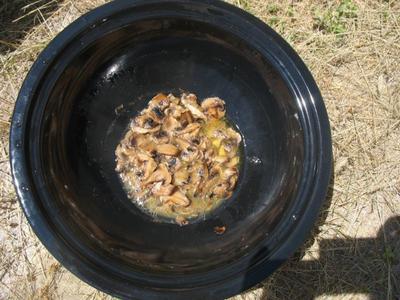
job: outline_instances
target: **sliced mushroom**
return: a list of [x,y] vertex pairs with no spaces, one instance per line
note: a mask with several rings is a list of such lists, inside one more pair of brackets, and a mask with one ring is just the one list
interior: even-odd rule
[[176,191],[170,196],[165,197],[165,200],[164,200],[166,204],[170,204],[180,206],[186,207],[190,205],[191,202],[190,201],[182,192],[178,191]]
[[215,186],[212,192],[214,195],[220,198],[224,198],[226,196],[226,192],[227,192],[229,188],[229,184],[225,182],[223,183],[221,183]]
[[167,162],[167,166],[170,171],[174,173],[177,170],[182,166],[181,161],[176,157],[170,157]]
[[214,162],[215,161],[219,163],[222,164],[228,161],[228,157],[224,156],[217,156],[214,158]]
[[183,226],[187,225],[189,222],[183,217],[179,215],[175,218],[175,221],[178,225]]
[[207,98],[201,103],[201,107],[209,119],[210,118],[220,119],[225,116],[225,103],[220,98],[216,97],[210,97],[212,98]]
[[159,144],[165,144],[169,142],[169,137],[166,131],[161,130],[157,132],[153,135],[153,137],[155,142]]
[[239,158],[240,157],[236,156],[230,160],[226,165],[229,169],[230,168],[237,166],[239,162]]
[[147,136],[146,135],[134,133],[130,137],[130,146],[135,147],[135,146],[138,147],[145,143],[149,141]]
[[144,169],[143,180],[147,180],[145,179],[149,178],[150,174],[152,174],[155,169],[157,168],[157,163],[156,165],[155,161],[151,158],[144,162],[145,166]]
[[237,145],[240,144],[240,143],[242,139],[240,134],[231,128],[227,128],[227,134],[236,141]]
[[156,120],[146,111],[146,112],[139,116],[135,118],[134,122],[138,127],[146,129],[151,129],[158,125],[160,122]]
[[165,131],[169,134],[171,135],[173,132],[174,131],[181,126],[179,122],[174,117],[169,115],[169,116],[166,117],[163,123],[162,128]]
[[157,145],[153,142],[151,141],[142,145],[141,146],[140,148],[145,151],[149,154],[152,155],[156,150]]
[[186,126],[191,123],[193,122],[193,118],[191,113],[189,112],[191,111],[185,111],[185,112],[181,114],[180,119],[180,121],[182,126]]
[[175,146],[171,144],[162,144],[156,146],[156,151],[161,154],[172,156],[177,156],[179,153],[179,149]]
[[178,186],[181,186],[188,183],[189,179],[189,173],[186,169],[182,168],[182,169],[177,170],[173,176],[173,183]]
[[222,174],[222,178],[225,180],[229,179],[232,176],[237,174],[237,169],[235,168],[227,168],[223,170]]
[[174,95],[170,93],[167,97],[170,101],[172,103],[176,105],[179,104],[180,100],[179,98],[174,96]]
[[193,186],[193,194],[197,194],[198,189],[201,189],[204,184],[205,184],[205,180],[208,176],[208,170],[206,166],[202,163],[198,161],[193,167],[191,172],[190,181]]
[[238,175],[236,174],[232,176],[231,176],[228,181],[229,183],[229,190],[233,190],[234,189],[238,179]]
[[143,134],[156,132],[156,131],[160,130],[161,126],[159,125],[157,126],[156,126],[152,128],[144,128],[137,126],[133,126],[132,129],[133,132]]
[[197,101],[197,97],[193,94],[183,94],[181,98],[181,101],[184,106],[191,112],[194,117],[201,119],[206,119],[206,117],[202,111],[200,106],[198,105]]
[[175,138],[175,141],[177,145],[178,145],[181,150],[184,150],[191,146],[191,143],[184,139],[180,138],[176,137],[178,138]]
[[165,110],[165,114],[169,116],[171,116],[177,119],[179,119],[184,112],[186,110],[180,105],[176,105],[178,104],[171,103],[169,107]]
[[166,185],[170,184],[172,179],[172,178],[167,168],[164,164],[160,164],[155,172],[153,172],[150,176],[145,182],[145,184],[161,181]]
[[149,117],[155,122],[160,123],[162,122],[165,115],[164,113],[159,106],[154,106],[148,113]]
[[203,195],[207,196],[207,197],[211,195],[215,186],[220,182],[220,178],[216,176],[217,177],[209,177],[206,181],[202,188],[202,191]]
[[149,107],[154,108],[154,107],[158,107],[162,110],[169,106],[170,101],[168,97],[164,94],[163,93],[159,93],[151,99],[149,103]]
[[182,151],[180,156],[182,160],[186,162],[190,162],[195,160],[199,158],[200,154],[199,155],[200,151],[198,149],[192,146],[190,146]]
[[200,129],[201,125],[198,123],[191,123],[183,129],[178,132],[178,134],[183,134],[192,132],[196,130]]
[[152,189],[152,193],[156,196],[168,196],[172,194],[175,188],[175,186],[171,184],[166,185],[162,185],[162,182],[158,182],[158,183],[154,185]]
[[209,176],[213,177],[216,176],[221,176],[222,172],[223,172],[223,168],[222,168],[221,164],[218,163],[214,163],[210,169],[209,174]]

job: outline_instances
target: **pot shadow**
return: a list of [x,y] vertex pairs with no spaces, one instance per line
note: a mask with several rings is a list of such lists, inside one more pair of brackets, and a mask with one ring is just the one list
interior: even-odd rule
[[[307,248],[313,244],[319,231],[319,227],[325,222],[332,199],[334,178],[332,176],[325,204],[322,209],[322,213],[315,225],[310,238],[306,242],[301,249],[278,270],[266,280],[250,289],[262,289],[259,295],[257,291],[257,299],[267,300],[278,299],[312,299],[322,295],[337,295],[349,293],[358,293],[367,294],[371,300],[386,299],[400,299],[400,215],[392,217],[379,229],[376,238],[323,239],[319,241],[319,260],[301,260]],[[246,277],[244,282],[246,286]]]
[[43,1],[21,0],[2,0],[0,4],[0,55],[14,50],[19,46],[21,41],[32,27],[44,22],[49,15],[59,7],[58,0],[54,1]]

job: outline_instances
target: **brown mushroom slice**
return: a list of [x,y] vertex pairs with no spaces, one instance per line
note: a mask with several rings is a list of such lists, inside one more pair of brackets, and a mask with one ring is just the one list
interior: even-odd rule
[[172,178],[167,168],[164,164],[160,164],[155,172],[153,172],[150,176],[145,182],[145,184],[161,181],[166,185],[170,184],[172,179]]
[[222,144],[219,150],[220,153],[225,153],[222,155],[225,155],[229,157],[229,158],[233,158],[237,153],[237,145],[235,140],[231,139],[225,139],[222,143]]
[[164,198],[164,202],[167,204],[169,204],[186,207],[190,205],[191,202],[190,201],[181,191],[175,191],[173,194]]
[[158,183],[154,185],[151,191],[152,191],[153,195],[158,196],[168,196],[172,194],[175,188],[175,186],[170,184],[166,185],[163,185],[162,182],[158,182]]
[[233,176],[237,174],[237,169],[235,168],[227,168],[222,171],[222,177],[224,180],[228,180],[231,176]]
[[189,112],[191,111],[186,111],[182,113],[180,117],[180,121],[182,126],[186,126],[191,123],[193,122],[193,118],[191,113]]
[[177,156],[179,153],[179,149],[175,146],[171,144],[161,144],[156,146],[156,151],[161,154],[172,156]]
[[216,156],[214,159],[215,162],[222,164],[228,161],[228,157],[224,156]]
[[145,144],[141,145],[140,149],[141,149],[145,151],[149,154],[153,154],[156,150],[157,145],[153,142],[151,141]]
[[204,119],[205,121],[206,117],[202,111],[201,108],[197,102],[197,97],[193,94],[183,94],[181,98],[181,102],[192,114],[195,118]]
[[220,198],[222,198],[226,197],[228,189],[229,189],[229,184],[225,182],[224,182],[216,185],[212,191],[212,193],[216,196]]
[[210,97],[212,98],[207,98],[201,103],[201,107],[208,118],[220,119],[225,116],[225,102],[219,98],[217,97]]
[[162,129],[168,133],[168,134],[172,134],[178,127],[179,129],[181,125],[173,116],[169,115],[168,115],[165,119],[162,126]]
[[181,150],[184,150],[191,146],[191,143],[184,139],[178,137],[177,136],[174,140]]
[[178,225],[183,226],[187,225],[189,222],[182,216],[178,215],[177,217],[176,215],[175,221]]
[[129,142],[130,146],[134,146],[139,147],[143,144],[149,141],[147,136],[146,135],[135,133],[134,133],[130,136],[129,137]]
[[191,162],[197,159],[199,159],[200,155],[200,151],[195,148],[196,147],[190,146],[182,151],[180,156],[183,161],[187,162]]
[[[192,141],[196,139],[199,135],[201,128],[201,127],[198,128],[191,131],[192,132],[185,133],[181,135],[182,137],[183,138],[189,141]],[[193,144],[197,146],[195,143],[191,143]]]
[[143,162],[152,159],[152,157],[148,154],[147,153],[140,150],[136,152],[136,155],[139,161]]
[[191,177],[190,181],[193,186],[192,189],[192,193],[195,194],[197,193],[198,189],[200,189],[204,186],[205,182],[205,179],[208,178],[208,171],[207,167],[203,163],[199,162],[192,167]]
[[196,130],[200,129],[201,125],[198,123],[193,123],[189,124],[183,129],[179,131],[178,130],[178,134],[183,134],[190,133]]
[[220,178],[217,176],[215,177],[209,177],[205,182],[202,188],[202,193],[206,196],[210,196],[210,194],[212,194],[214,187],[220,182]]
[[144,162],[145,166],[144,167],[144,171],[143,180],[146,180],[153,172],[157,167],[157,165],[153,159],[151,158]]
[[117,160],[121,160],[126,164],[132,163],[135,164],[137,159],[137,153],[135,149],[130,147],[125,146],[127,145],[122,145],[116,152]]
[[189,172],[184,168],[177,170],[173,175],[173,181],[174,185],[181,186],[182,186],[188,183],[189,176]]
[[171,103],[169,107],[165,110],[165,115],[167,116],[171,116],[175,118],[176,119],[180,118],[183,113],[184,113],[185,110],[182,105]]
[[136,117],[134,120],[135,125],[141,128],[147,129],[151,129],[158,125],[160,122],[156,120],[153,116],[146,111],[142,114]]
[[168,94],[167,98],[169,99],[171,103],[176,105],[179,104],[180,100],[179,97],[177,97],[170,93],[171,94]]
[[231,128],[227,128],[226,133],[227,131],[228,136],[232,138],[236,141],[237,145],[240,144],[240,143],[242,139],[240,134]]
[[167,144],[169,142],[169,138],[167,132],[160,130],[152,135],[154,141],[159,144]]
[[180,160],[176,157],[168,157],[170,158],[165,158],[167,159],[166,163],[168,168],[171,172],[174,172],[179,169],[182,165]]
[[153,108],[154,107],[158,107],[162,110],[169,106],[170,101],[166,94],[162,94],[164,93],[159,93],[151,99],[149,103],[149,107]]
[[207,162],[212,162],[213,160],[214,150],[212,149],[208,149],[204,154],[204,158],[205,158]]
[[210,169],[209,174],[209,176],[213,177],[217,176],[221,176],[223,172],[223,170],[221,164],[217,163],[214,163]]
[[238,179],[238,175],[236,174],[232,176],[231,176],[228,181],[229,185],[229,190],[233,190],[234,189]]
[[134,125],[132,128],[132,131],[136,133],[143,134],[156,132],[156,131],[160,130],[161,126],[159,125],[152,128],[144,128],[137,126]]
[[155,122],[160,123],[162,122],[165,115],[163,111],[158,106],[154,106],[148,113],[149,117]]
[[226,164],[227,167],[230,168],[237,166],[239,163],[239,158],[240,157],[236,156],[234,157],[228,162]]

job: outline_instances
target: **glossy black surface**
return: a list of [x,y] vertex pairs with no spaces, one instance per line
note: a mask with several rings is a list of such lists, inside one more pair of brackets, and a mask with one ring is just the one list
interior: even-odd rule
[[[11,135],[11,151],[14,180],[21,203],[34,230],[52,253],[70,270],[97,287],[120,297],[148,297],[183,298],[188,296],[218,298],[232,295],[251,286],[269,274],[300,245],[312,224],[325,195],[330,171],[331,151],[328,121],[319,92],[311,76],[294,52],[270,29],[249,15],[224,3],[208,1],[116,1],[86,15],[68,28],[52,42],[35,63],[21,90],[15,110]],[[184,227],[155,220],[141,211],[128,200],[116,173],[114,150],[125,132],[130,118],[146,106],[148,99],[158,92],[172,92],[178,94],[184,91],[195,92],[199,97],[218,96],[226,101],[228,117],[239,129],[244,139],[243,163],[237,188],[232,198],[206,218]],[[224,225],[227,229],[224,235],[216,235],[212,228]]]

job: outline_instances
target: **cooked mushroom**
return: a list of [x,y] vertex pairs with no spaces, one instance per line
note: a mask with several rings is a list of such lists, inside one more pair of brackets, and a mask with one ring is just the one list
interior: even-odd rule
[[188,183],[189,173],[186,169],[182,168],[182,169],[176,171],[174,175],[173,176],[173,183],[177,186],[181,186]]
[[180,118],[180,122],[183,127],[184,127],[193,122],[193,118],[191,113],[189,112],[191,111],[185,111],[185,112],[181,114]]
[[161,144],[156,146],[156,151],[161,154],[172,156],[174,156],[178,155],[179,151],[179,149],[175,146],[171,144]]
[[237,132],[232,129],[233,128],[228,128],[227,130],[227,134],[232,138],[236,140],[237,145],[240,144],[241,140],[241,135]]
[[143,134],[148,133],[152,133],[157,131],[160,130],[161,126],[159,125],[157,126],[156,126],[152,128],[144,128],[137,126],[133,126],[132,129],[133,132]]
[[200,128],[201,125],[198,123],[192,123],[190,124],[185,128],[179,131],[178,132],[179,135],[192,132]]
[[167,168],[164,164],[160,164],[155,172],[153,172],[150,176],[145,182],[145,184],[149,184],[149,183],[161,181],[166,185],[170,184],[172,179],[172,178]]
[[169,138],[167,132],[161,130],[157,132],[153,135],[154,141],[158,144],[165,144],[169,142]]
[[201,104],[201,106],[208,118],[211,118],[220,119],[225,116],[225,103],[220,98],[216,97],[212,97],[210,98],[206,98]]
[[177,217],[176,215],[175,221],[178,225],[183,226],[188,224],[189,222],[183,217],[179,215]]
[[168,97],[164,94],[162,93],[160,93],[153,97],[149,103],[149,105],[151,108],[158,107],[162,110],[164,110],[169,105],[170,101]]
[[223,198],[227,197],[226,196],[226,192],[227,192],[229,188],[229,184],[225,182],[226,183],[221,183],[215,186],[215,187],[212,192],[214,192],[212,193],[218,197]]
[[180,128],[181,124],[172,116],[167,116],[164,121],[162,127],[162,129],[170,135],[178,128]]
[[150,158],[144,161],[145,168],[144,166],[144,171],[143,178],[144,180],[148,178],[153,172],[157,167],[157,165],[155,161],[151,158]]
[[237,183],[238,177],[239,154],[238,149],[241,139],[240,134],[230,127],[223,117],[225,116],[225,106],[224,101],[217,97],[207,98],[200,105],[195,94],[184,94],[179,98],[171,94],[167,95],[160,93],[151,99],[148,106],[131,122],[130,129],[115,150],[116,162],[116,169],[127,189],[128,196],[153,213],[173,218],[178,225],[186,225],[191,218],[204,214],[215,207],[222,200],[230,197]]
[[154,185],[152,189],[152,193],[156,196],[168,196],[172,194],[175,188],[175,186],[171,184],[163,185],[162,182],[156,182],[158,183]]
[[201,112],[201,108],[198,104],[197,101],[197,97],[193,94],[183,94],[181,100],[182,104],[188,109],[189,109],[193,116],[200,119],[206,119],[206,117],[202,111]]
[[182,192],[178,191],[176,191],[170,196],[166,197],[164,202],[167,204],[171,204],[175,205],[182,206],[186,207],[190,205],[190,201]]

